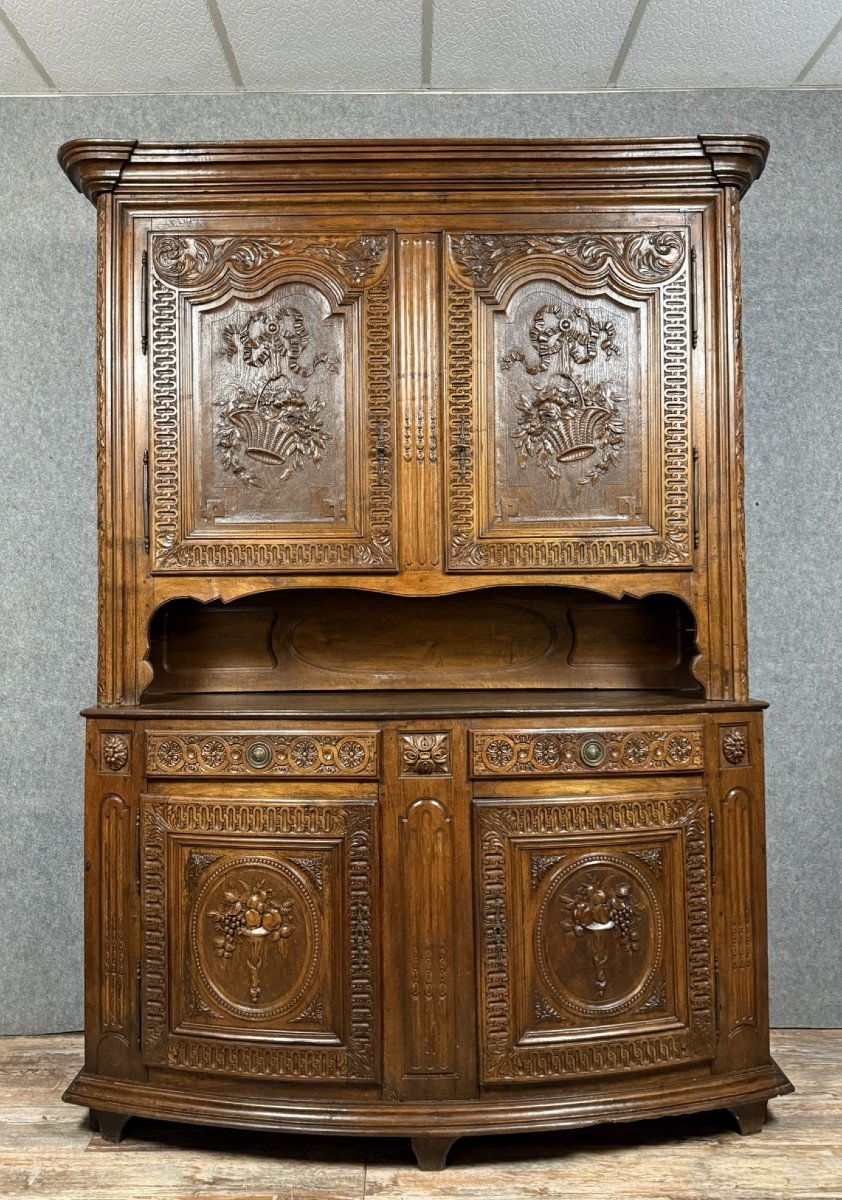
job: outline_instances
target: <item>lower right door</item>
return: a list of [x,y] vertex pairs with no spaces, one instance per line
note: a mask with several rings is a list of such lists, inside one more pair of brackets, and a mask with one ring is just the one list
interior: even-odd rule
[[474,815],[478,872],[481,1066],[483,1083],[540,1082],[676,1067],[713,1058],[715,1045],[715,989],[711,926],[711,872],[707,794],[697,786],[665,788],[666,779],[650,785],[634,780],[627,795],[612,789],[604,795],[475,798]]

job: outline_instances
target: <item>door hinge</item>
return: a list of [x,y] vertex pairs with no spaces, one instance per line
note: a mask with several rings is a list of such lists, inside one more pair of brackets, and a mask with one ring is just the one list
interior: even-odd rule
[[694,446],[692,453],[692,471],[693,479],[692,483],[693,503],[693,511],[692,515],[693,529],[693,548],[698,550],[700,537],[699,516],[699,452],[698,447]]
[[141,349],[143,355],[147,355],[149,340],[149,271],[148,252],[144,250],[141,257],[141,284],[140,317]]
[[456,457],[457,469],[460,481],[465,480],[467,473],[467,458],[470,447],[468,441],[468,435],[464,416],[460,422],[457,439],[452,448]]
[[716,878],[715,873],[716,867],[715,844],[715,817],[713,811],[710,811],[708,820],[709,826],[709,849],[710,859],[711,881],[712,890],[716,888]]
[[140,895],[141,885],[141,814],[139,810],[136,815],[135,828],[135,886],[137,894]]
[[697,348],[698,338],[697,309],[697,252],[696,248],[692,248],[690,254],[690,314],[691,344],[693,349]]
[[149,467],[149,454],[148,450],[144,450],[142,460],[142,511],[143,529],[144,549],[148,555],[150,548],[149,519],[150,515]]
[[719,996],[719,966],[718,957],[715,956],[713,963],[713,1001],[715,1022],[718,1030],[720,1019]]
[[142,1012],[142,972],[141,965],[138,961],[136,965],[136,1033],[138,1050],[140,1050],[142,1045],[141,1014]]

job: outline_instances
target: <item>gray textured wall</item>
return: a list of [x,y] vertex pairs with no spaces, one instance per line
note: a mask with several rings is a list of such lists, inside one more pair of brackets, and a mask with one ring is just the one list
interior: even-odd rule
[[840,94],[832,92],[718,92],[533,96],[317,96],[123,97],[0,101],[0,400],[5,410],[0,486],[3,729],[0,733],[0,1032],[44,1032],[80,1028],[82,1009],[81,845],[82,727],[76,711],[94,699],[95,661],[94,348],[94,211],[61,174],[54,158],[59,143],[76,136],[162,140],[384,136],[583,136],[758,132],[773,142],[768,169],[744,203],[743,238],[747,424],[748,563],[753,694],[769,700],[767,768],[772,1015],[778,1025],[835,1025],[842,1017],[838,905],[841,888],[838,822],[842,760],[840,729],[840,413],[837,293],[840,274]]

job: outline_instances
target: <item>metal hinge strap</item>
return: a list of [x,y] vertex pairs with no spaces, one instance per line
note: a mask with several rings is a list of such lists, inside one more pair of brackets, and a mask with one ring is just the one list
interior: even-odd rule
[[149,454],[148,450],[144,450],[142,460],[142,513],[144,546],[146,553],[149,553],[150,547],[150,535],[149,531],[150,505],[149,472]]
[[147,251],[143,251],[141,258],[141,290],[140,313],[141,349],[143,355],[148,354],[149,336],[149,264]]
[[690,316],[691,338],[692,348],[696,349],[698,342],[697,303],[697,252],[696,248],[692,248],[690,254]]

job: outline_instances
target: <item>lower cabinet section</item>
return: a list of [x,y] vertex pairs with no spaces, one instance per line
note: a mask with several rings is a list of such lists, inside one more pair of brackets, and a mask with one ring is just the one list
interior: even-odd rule
[[594,799],[482,800],[475,801],[480,915],[480,1019],[482,1078],[490,1084],[514,1080],[546,1082],[601,1073],[625,1072],[713,1058],[715,1042],[707,803],[704,791],[684,788],[672,795],[657,791]]
[[453,1138],[472,1133],[542,1129],[728,1106],[747,1129],[757,1127],[765,1100],[790,1088],[769,1057],[766,997],[762,735],[759,712],[663,713],[645,725],[621,717],[560,727],[543,716],[508,727],[501,719],[419,719],[293,727],[258,721],[133,723],[123,714],[90,723],[86,812],[87,1014],[86,1067],[67,1095],[100,1111],[102,1128],[119,1113],[313,1132],[409,1134],[425,1161],[439,1161]]
[[376,802],[313,800],[298,802],[143,795],[141,799],[141,1022],[143,1063],[224,1075],[269,1077],[280,1080],[371,1082],[378,1078],[378,953],[375,928]]

